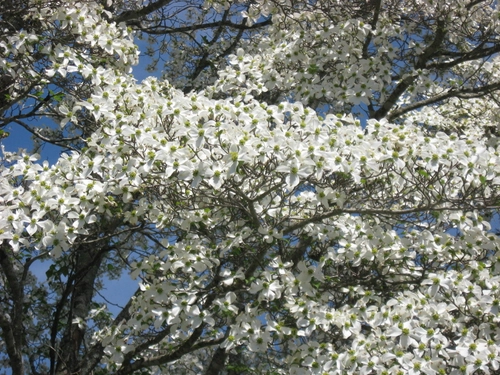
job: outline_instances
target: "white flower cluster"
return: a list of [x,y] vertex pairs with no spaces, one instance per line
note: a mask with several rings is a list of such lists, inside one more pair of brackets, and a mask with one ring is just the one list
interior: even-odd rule
[[[382,22],[378,31],[358,19],[325,27],[318,14],[304,11],[276,21],[292,24],[298,19],[316,30],[280,32],[272,28],[261,55],[238,50],[218,82],[204,92],[183,93],[166,82],[150,78],[139,84],[126,73],[137,55],[127,30],[102,19],[103,10],[94,3],[75,1],[68,11],[36,9],[28,13],[45,25],[46,33],[0,36],[0,68],[16,77],[27,74],[40,82],[71,75],[91,80],[94,87],[87,97],[63,101],[56,109],[65,117],[61,124],[76,124],[81,113],[99,125],[82,150],[62,155],[56,164],[39,163],[35,155],[4,153],[0,169],[0,239],[15,254],[50,254],[56,262],[82,244],[94,244],[96,230],[113,221],[111,238],[143,230],[153,250],[135,257],[131,272],[141,285],[122,321],[93,333],[93,341],[103,345],[106,365],[112,370],[160,357],[172,363],[190,342],[191,348],[220,347],[228,351],[242,347],[257,355],[273,355],[275,374],[466,374],[499,371],[500,239],[490,225],[500,203],[500,150],[478,131],[460,133],[421,126],[425,111],[397,123],[372,119],[363,124],[351,115],[320,114],[299,101],[332,97],[347,105],[366,104],[392,82],[391,71],[385,71],[386,60],[399,59],[394,46],[399,27]],[[64,31],[76,38],[74,46],[50,45],[50,30]],[[270,105],[256,99],[263,91],[281,90],[284,100]],[[364,59],[362,41],[372,32],[378,52]],[[273,11],[270,2],[262,1],[248,11],[250,18]],[[36,51],[48,57],[42,70],[30,56]],[[85,328],[86,321],[79,316],[73,323]],[[106,55],[106,66],[95,66],[101,56]],[[212,95],[216,92],[235,93],[229,98]]]
[[[485,35],[491,45],[499,42],[500,19],[497,7],[486,6],[470,11],[468,1],[460,0],[449,4],[445,2],[413,1],[399,4],[396,12],[407,15],[395,21],[391,6],[377,13],[377,25],[370,24],[373,2],[354,2],[352,6],[330,5],[327,11],[321,3],[296,5],[288,1],[281,1],[279,7],[272,1],[257,1],[251,7],[248,15],[253,21],[273,13],[273,25],[268,28],[264,37],[249,42],[230,57],[229,64],[221,73],[213,88],[214,92],[246,92],[254,94],[270,91],[278,93],[280,98],[291,98],[316,105],[326,103],[340,111],[350,111],[353,106],[368,106],[384,102],[398,85],[408,85],[402,103],[411,104],[461,88],[473,88],[495,78],[498,74],[498,61],[484,61],[467,57],[461,59],[454,52],[446,53],[451,58],[426,61],[425,58],[435,56],[432,34],[425,26],[425,17],[434,17],[438,14],[446,14],[446,28],[442,41],[450,50],[473,54],[478,43],[476,38],[484,35],[477,30],[488,30]],[[298,7],[296,11],[288,13],[281,11],[282,7]],[[432,24],[429,29],[438,29],[438,25]],[[351,13],[346,13],[346,8],[351,8]],[[450,69],[444,76],[443,69]]]
[[[136,274],[162,274],[145,284],[135,303],[133,318],[111,332],[106,330],[95,336],[109,343],[109,355],[114,364],[141,342],[141,335],[151,323],[155,328],[172,326],[166,345],[186,339],[186,333],[202,326],[215,330],[214,337],[224,337],[224,329],[214,323],[222,308],[232,322],[225,346],[246,345],[253,351],[264,351],[281,339],[289,340],[291,371],[366,371],[396,367],[404,371],[417,367],[436,371],[449,365],[476,369],[494,365],[498,347],[496,329],[499,296],[496,258],[485,255],[498,249],[499,241],[478,213],[499,200],[500,166],[498,150],[485,146],[480,139],[467,139],[441,133],[428,138],[420,127],[408,123],[401,127],[370,119],[365,129],[351,117],[328,115],[323,120],[313,110],[292,102],[267,107],[248,97],[217,101],[200,94],[185,95],[151,78],[140,84],[107,71],[98,91],[87,101],[75,104],[91,112],[103,127],[89,138],[87,150],[62,157],[54,166],[36,164],[34,157],[23,155],[3,161],[1,193],[2,202],[1,235],[15,250],[33,247],[57,257],[80,241],[85,242],[89,227],[97,220],[120,217],[131,226],[140,222],[161,227],[198,228],[181,241],[163,244],[165,251],[138,263]],[[248,270],[229,268],[236,250],[261,248],[274,264],[247,275]],[[277,243],[288,242],[293,250],[306,235],[323,252],[318,262],[306,257],[293,267],[294,257],[279,253]],[[242,306],[236,295],[235,286],[265,305],[286,301],[275,316],[259,305]],[[200,290],[216,276],[220,281],[222,297],[199,294]],[[338,332],[339,340],[354,340],[348,351],[325,338]],[[343,263],[360,268],[360,275],[342,275]],[[229,222],[235,210],[249,215]],[[339,290],[328,290],[328,285],[345,285]],[[468,330],[471,320],[484,322]],[[442,264],[429,273],[427,265]],[[213,235],[199,235],[204,227]],[[448,231],[461,232],[458,238]]]
[[13,32],[4,29],[0,41],[0,69],[3,74],[8,74],[15,83],[15,87],[8,94],[12,100],[21,99],[35,86],[40,90],[49,85],[57,85],[59,79],[64,79],[69,74],[75,75],[73,79],[93,77],[98,65],[105,65],[109,68],[129,72],[132,65],[137,63],[138,51],[132,39],[131,31],[122,26],[107,22],[103,16],[105,12],[102,7],[93,2],[75,1],[67,1],[64,7],[53,8],[49,3],[39,7],[35,1],[23,16],[23,22],[32,27]]

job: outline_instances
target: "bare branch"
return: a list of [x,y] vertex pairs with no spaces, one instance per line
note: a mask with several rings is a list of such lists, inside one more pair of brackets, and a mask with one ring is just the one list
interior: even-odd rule
[[447,99],[454,97],[468,99],[482,97],[493,92],[500,89],[500,82],[490,84],[479,87],[477,87],[462,89],[452,89],[424,100],[408,104],[403,107],[391,111],[387,117],[388,121],[393,121],[404,114],[417,109],[441,102]]
[[140,19],[170,4],[172,0],[156,0],[141,8],[141,9],[125,11],[114,18],[113,20],[117,23],[125,22],[126,23],[137,23],[135,21],[140,21]]
[[[370,117],[378,120],[386,116],[389,112],[396,104],[399,99],[415,81],[417,77],[416,75],[409,75],[398,83],[386,100],[381,105],[379,109],[373,113],[370,114]],[[431,43],[419,57],[414,67],[416,70],[425,68],[427,61],[435,55],[440,49],[446,35],[445,25],[442,20],[437,20],[437,27],[433,42]]]

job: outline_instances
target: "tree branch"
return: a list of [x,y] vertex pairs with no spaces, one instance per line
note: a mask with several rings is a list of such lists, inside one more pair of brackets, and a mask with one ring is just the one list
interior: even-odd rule
[[373,37],[373,31],[376,27],[380,13],[382,2],[382,0],[375,0],[369,3],[374,8],[373,11],[373,16],[371,22],[370,21],[371,30],[368,34],[363,45],[362,52],[362,54],[363,58],[367,59],[368,57],[368,49]]
[[500,82],[496,82],[488,85],[466,89],[458,90],[449,90],[443,93],[427,99],[406,105],[391,112],[387,117],[387,121],[392,121],[397,118],[404,114],[416,109],[443,101],[444,100],[454,97],[466,99],[481,97],[485,95],[493,92],[500,89]]
[[[188,340],[183,343],[173,352],[166,355],[154,357],[149,358],[131,363],[121,368],[117,371],[117,375],[125,375],[130,374],[140,369],[153,366],[158,366],[167,363],[172,362],[182,357],[182,356],[199,348],[198,346],[194,346],[195,342],[200,338],[205,328],[204,323],[194,330]],[[208,342],[205,346],[209,346],[214,345],[212,342]]]
[[[210,54],[206,51],[199,61],[195,70],[188,79],[193,82],[201,73],[204,69],[211,65],[211,61],[208,58]],[[218,56],[214,59],[219,59],[228,56],[235,49],[245,30],[245,28],[241,28],[231,44]],[[212,43],[214,43],[220,35],[222,31],[222,28],[219,28],[215,34],[213,40],[212,38]],[[190,91],[193,87],[188,85],[183,91],[186,93]],[[247,17],[242,20],[241,26],[245,26],[247,21]]]
[[124,22],[130,24],[130,21],[135,21],[140,19],[155,11],[160,9],[165,6],[171,3],[172,0],[156,0],[158,1],[151,2],[145,6],[140,9],[134,10],[130,10],[122,13],[112,20],[118,23]]
[[21,126],[36,137],[43,141],[57,146],[61,146],[74,151],[78,150],[70,146],[67,142],[68,142],[81,139],[80,137],[64,138],[57,140],[52,139],[44,136],[39,133],[36,128],[34,128],[21,121],[17,119],[13,119],[12,123],[13,122]]
[[[98,364],[101,360],[104,353],[104,346],[99,341],[91,347],[91,348],[82,359],[80,369],[80,375],[88,375],[92,374]],[[133,296],[132,296],[113,321],[112,326],[116,326],[122,323],[127,321],[131,318],[131,314],[130,310],[135,297],[141,293],[140,288],[137,288]]]
[[[370,113],[370,117],[379,120],[386,116],[395,105],[403,93],[414,83],[417,78],[417,75],[410,75],[400,81],[386,100],[376,112]],[[426,62],[440,49],[441,45],[444,40],[446,33],[444,26],[444,21],[438,19],[435,37],[433,41],[419,57],[414,66],[416,70],[425,68]]]
[[485,58],[491,56],[496,53],[500,53],[500,44],[495,44],[494,46],[487,48],[483,48],[483,43],[475,48],[471,51],[466,53],[457,53],[457,54],[445,52],[441,56],[452,56],[456,57],[454,60],[446,62],[437,62],[426,65],[426,69],[434,69],[440,71],[448,69],[458,65],[458,64],[469,61]]
[[0,312],[0,328],[2,328],[3,336],[6,346],[7,353],[9,357],[12,370],[12,375],[24,375],[24,363],[22,353],[22,348],[25,341],[23,333],[23,309],[24,291],[23,286],[19,281],[20,275],[18,275],[12,262],[13,255],[10,247],[5,241],[0,246],[0,266],[3,271],[7,281],[5,286],[9,291],[13,303],[13,307],[11,311],[11,315],[6,312]]
[[[320,222],[323,220],[342,214],[369,215],[394,216],[395,215],[405,215],[415,213],[422,213],[432,211],[459,211],[463,210],[463,206],[459,206],[458,208],[452,207],[436,207],[432,205],[403,210],[366,209],[338,209],[316,216],[307,219],[301,220],[285,229],[283,232],[284,235],[289,234],[298,229],[302,228],[308,224]],[[492,206],[479,207],[481,208],[488,209],[496,209],[500,207]],[[441,205],[443,202],[439,202]],[[434,204],[438,206],[438,203]]]
[[267,26],[273,24],[271,19],[266,20],[249,26],[242,24],[237,24],[227,20],[223,20],[215,22],[205,23],[181,27],[175,28],[161,28],[157,27],[153,28],[140,27],[139,30],[148,34],[153,35],[167,35],[176,33],[187,32],[206,29],[223,27],[227,27],[233,29],[245,31],[247,30],[251,30]]
[[225,366],[225,362],[228,356],[228,354],[225,348],[220,347],[218,348],[217,348],[205,373],[205,375],[216,375],[221,374]]

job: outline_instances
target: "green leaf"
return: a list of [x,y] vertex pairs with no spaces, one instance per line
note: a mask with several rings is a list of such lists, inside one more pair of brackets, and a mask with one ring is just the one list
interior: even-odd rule
[[49,90],[50,97],[55,101],[57,102],[61,102],[64,98],[65,94],[63,92],[59,92],[57,93],[51,90]]
[[429,173],[425,170],[424,169],[420,169],[419,171],[418,169],[418,173],[422,176],[427,177],[429,177]]

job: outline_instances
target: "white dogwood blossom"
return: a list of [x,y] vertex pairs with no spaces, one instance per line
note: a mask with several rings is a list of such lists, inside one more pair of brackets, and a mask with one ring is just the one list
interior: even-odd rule
[[[299,4],[274,1],[238,2],[208,1],[188,11],[161,3],[74,1],[63,8],[44,1],[27,1],[22,27],[0,20],[6,34],[0,37],[0,74],[3,82],[12,81],[2,92],[3,125],[16,124],[29,129],[40,140],[65,147],[55,163],[41,161],[36,153],[2,151],[0,189],[0,303],[1,363],[15,374],[167,373],[358,374],[451,374],[498,373],[500,345],[500,270],[498,222],[500,199],[500,148],[495,136],[497,115],[499,13],[495,2],[374,1],[360,2],[329,1]],[[186,47],[170,54],[165,77],[136,80],[129,70],[138,60],[133,32],[172,35],[172,43]],[[96,298],[106,279],[128,275],[137,282],[137,289],[116,313]],[[33,115],[57,120],[57,127],[39,131],[23,121]],[[33,276],[33,266],[48,263],[45,283]],[[202,26],[181,26],[196,19],[213,33],[195,34]],[[200,60],[187,61],[181,57],[202,47]],[[177,21],[165,27],[161,11]]]

